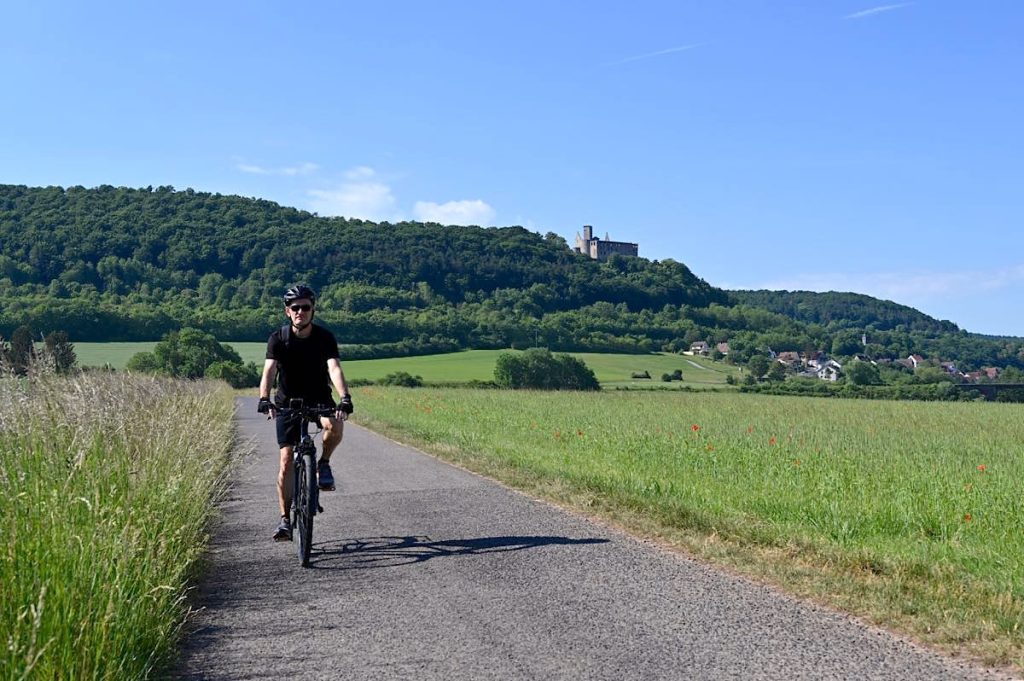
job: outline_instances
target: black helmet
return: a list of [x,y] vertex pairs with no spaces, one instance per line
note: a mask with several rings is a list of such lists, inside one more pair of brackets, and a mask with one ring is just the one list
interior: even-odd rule
[[309,299],[311,303],[315,303],[316,295],[315,293],[311,288],[304,284],[299,284],[290,288],[284,293],[283,299],[285,306],[296,300],[301,299]]

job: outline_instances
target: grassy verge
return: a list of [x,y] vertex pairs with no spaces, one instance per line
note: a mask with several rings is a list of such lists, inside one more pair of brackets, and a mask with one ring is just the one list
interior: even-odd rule
[[571,394],[366,387],[357,393],[359,419],[446,458],[547,498],[611,520],[757,578],[765,579],[943,648],[995,664],[1024,669],[1024,507],[1019,486],[1024,474],[1024,416],[1019,405],[849,401],[712,393],[631,393]]
[[0,654],[0,679],[144,679],[169,661],[185,611],[184,596],[206,542],[206,526],[233,434],[231,393],[209,385],[113,375],[86,375],[73,378],[0,379],[0,514],[4,520],[5,546],[0,551],[0,628],[4,639]]

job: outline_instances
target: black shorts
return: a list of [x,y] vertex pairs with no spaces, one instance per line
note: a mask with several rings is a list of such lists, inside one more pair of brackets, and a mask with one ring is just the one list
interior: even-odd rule
[[[279,447],[294,446],[300,442],[302,436],[301,429],[302,418],[296,414],[285,415],[278,412],[275,420],[277,439]],[[332,399],[311,401],[306,403],[310,405],[337,407]],[[283,401],[277,400],[278,404],[281,405]],[[286,400],[283,404],[287,404]]]

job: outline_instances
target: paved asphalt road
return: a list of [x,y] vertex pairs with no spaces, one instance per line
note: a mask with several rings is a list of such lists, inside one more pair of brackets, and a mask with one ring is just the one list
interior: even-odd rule
[[255,400],[238,400],[241,437],[254,440],[257,454],[237,464],[235,488],[223,506],[223,520],[214,538],[210,568],[197,596],[202,609],[187,640],[176,678],[193,679],[768,679],[993,679],[996,675],[944,658],[828,610],[791,599],[769,588],[728,575],[516,493],[350,424],[333,468],[340,488],[321,497],[325,511],[315,523],[313,568],[300,569],[293,544],[270,541],[277,519],[274,484],[277,466],[272,424],[255,414]]

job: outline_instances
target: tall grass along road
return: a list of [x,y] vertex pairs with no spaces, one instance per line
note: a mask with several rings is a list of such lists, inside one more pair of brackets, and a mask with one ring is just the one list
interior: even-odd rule
[[[177,673],[183,679],[351,678],[356,679],[666,679],[991,678],[973,668],[930,653],[829,610],[803,604],[772,589],[722,573],[452,467],[353,425],[333,463],[339,491],[320,496],[325,512],[317,517],[311,570],[300,569],[293,545],[274,543],[268,538],[276,522],[274,479],[277,466],[272,424],[255,414],[255,400],[243,399],[238,410],[242,435],[254,437],[259,455],[241,472],[214,542],[210,568],[200,593],[201,610]],[[416,409],[404,400],[360,391],[356,404],[376,414]],[[516,435],[513,417],[475,424],[484,439],[508,421],[507,440]],[[419,392],[420,412],[441,407],[438,396],[428,406]],[[450,446],[466,446],[457,437]]]
[[158,673],[174,655],[178,631],[187,609],[184,597],[205,545],[206,527],[233,432],[231,392],[200,383],[186,383],[103,374],[88,374],[74,378],[36,377],[29,379],[0,378],[0,515],[5,539],[0,554],[0,679],[143,679]]

